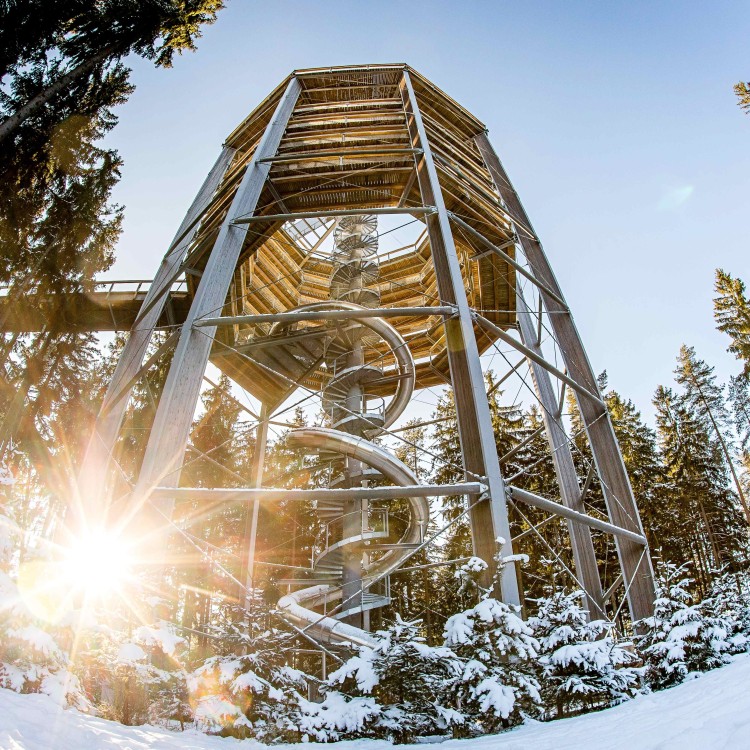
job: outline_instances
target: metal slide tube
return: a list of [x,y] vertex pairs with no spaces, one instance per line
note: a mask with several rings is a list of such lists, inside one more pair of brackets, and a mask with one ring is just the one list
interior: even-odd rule
[[[415,368],[413,359],[408,346],[396,329],[380,317],[370,318],[364,316],[356,319],[364,326],[378,334],[390,347],[396,359],[400,377],[397,383],[396,392],[385,410],[385,418],[384,427],[388,427],[393,424],[407,406],[412,396],[415,383]],[[356,304],[344,301],[333,300],[324,302],[310,304],[296,308],[294,312],[317,312],[331,310],[370,311],[370,309]],[[271,335],[279,332],[283,326],[278,323],[271,328]]]
[[[413,486],[419,484],[417,477],[405,464],[381,447],[362,438],[327,428],[311,427],[292,431],[288,438],[290,447],[301,447],[324,452],[332,451],[360,461],[377,470],[393,483],[402,486]],[[373,646],[375,642],[372,636],[364,630],[346,624],[332,617],[323,616],[308,607],[321,603],[333,601],[341,597],[341,589],[331,585],[321,584],[286,595],[279,600],[278,606],[291,621],[319,640],[330,643],[349,642],[355,645]],[[424,540],[429,518],[429,501],[423,497],[409,497],[410,519],[406,530],[398,543],[406,545],[420,544]],[[366,579],[381,578],[398,569],[404,560],[413,554],[413,548],[391,549],[379,560],[371,564],[366,570]]]

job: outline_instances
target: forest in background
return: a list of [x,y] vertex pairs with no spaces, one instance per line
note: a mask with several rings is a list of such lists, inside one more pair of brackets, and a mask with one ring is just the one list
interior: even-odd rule
[[[639,648],[654,673],[647,679],[615,635],[629,632],[615,551],[607,537],[596,535],[603,585],[614,588],[607,615],[615,627],[587,623],[577,598],[571,551],[565,523],[533,509],[511,509],[514,548],[529,559],[518,566],[527,591],[526,622],[477,586],[463,498],[447,498],[435,516],[435,528],[451,523],[439,542],[412,558],[419,570],[392,576],[390,605],[373,613],[373,626],[385,631],[383,651],[365,657],[337,655],[323,679],[320,653],[279,619],[273,608],[282,590],[283,566],[308,565],[321,529],[311,506],[295,502],[262,509],[252,618],[237,613],[246,507],[225,505],[208,514],[188,503],[178,507],[170,547],[175,563],[158,582],[144,570],[129,593],[139,606],[108,601],[103,624],[76,638],[80,621],[40,617],[40,613],[8,607],[0,611],[0,684],[25,691],[62,689],[68,701],[130,724],[147,720],[183,723],[196,719],[190,692],[227,701],[207,716],[225,716],[207,729],[267,738],[308,736],[320,739],[389,732],[402,741],[439,729],[456,733],[505,729],[528,715],[554,716],[609,705],[630,696],[645,679],[653,687],[665,686],[697,669],[720,665],[750,626],[738,597],[747,597],[750,477],[750,300],[742,279],[718,269],[714,282],[716,325],[739,365],[727,384],[718,382],[710,365],[688,344],[677,353],[674,382],[656,388],[654,428],[645,423],[635,403],[600,379],[654,558],[661,571],[665,610]],[[124,212],[110,200],[123,163],[116,151],[101,146],[101,138],[116,125],[115,108],[133,92],[124,58],[133,53],[168,68],[177,52],[193,49],[202,24],[211,22],[223,4],[218,0],[70,0],[55,2],[3,2],[0,30],[0,280],[10,301],[34,291],[85,291],[112,264]],[[121,342],[103,351],[97,336],[50,327],[36,335],[4,335],[0,345],[0,514],[3,518],[0,581],[6,598],[42,569],[66,509],[66,500]],[[224,378],[203,393],[203,408],[193,426],[182,484],[195,487],[248,486],[255,436]],[[505,476],[517,476],[518,486],[552,499],[559,494],[538,408],[505,403],[492,372],[488,378],[495,437]],[[427,483],[462,481],[453,404],[446,391],[432,416],[434,427],[407,426],[399,455]],[[134,478],[169,362],[166,357],[136,384],[118,454],[123,492]],[[320,487],[328,469],[292,452],[281,437],[269,448],[266,485]],[[667,642],[671,617],[697,623],[689,635],[699,655],[672,669],[658,645]],[[578,477],[588,477],[592,460],[574,398],[566,403]],[[430,704],[413,709],[418,722],[398,731],[404,694],[442,695],[451,686],[439,710]],[[559,630],[567,622],[572,628],[581,664],[554,662]],[[587,486],[587,507],[594,513],[606,513],[595,475]],[[557,689],[566,679],[584,674],[587,688],[578,694]],[[465,669],[485,648],[494,656],[472,675]],[[290,698],[316,692],[327,695],[320,704]],[[747,84],[736,85],[741,107],[748,109]],[[508,652],[523,666],[510,668],[502,662]],[[480,727],[483,706],[496,719]],[[291,421],[301,426],[307,418],[300,410]],[[271,717],[289,717],[280,728]]]

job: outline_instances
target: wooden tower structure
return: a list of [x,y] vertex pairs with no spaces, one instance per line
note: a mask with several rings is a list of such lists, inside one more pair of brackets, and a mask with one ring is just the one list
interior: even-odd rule
[[[249,503],[247,575],[252,575],[258,504],[282,495],[315,500],[327,534],[314,562],[314,577],[291,587],[279,604],[288,617],[320,642],[367,642],[367,611],[388,601],[387,577],[427,543],[428,498],[465,495],[475,554],[491,564],[500,538],[504,556],[513,553],[508,507],[529,505],[567,520],[577,581],[585,591],[592,616],[603,617],[606,606],[591,532],[612,535],[621,566],[620,584],[633,622],[651,614],[654,596],[652,568],[635,501],[607,409],[567,303],[549,261],[483,125],[479,120],[407,64],[302,70],[292,73],[230,134],[170,245],[152,283],[131,299],[86,295],[71,316],[130,331],[110,384],[81,471],[81,495],[89,500],[87,514],[106,507],[112,456],[133,384],[158,358],[171,351],[171,362],[137,481],[129,501],[132,512],[157,526],[169,520],[177,496],[209,501],[240,500]],[[261,403],[252,487],[208,490],[180,486],[180,471],[207,364],[212,363]],[[555,497],[542,497],[514,486],[496,449],[481,356],[499,345],[516,351],[530,371],[530,390],[540,409],[559,490]],[[398,435],[395,424],[416,391],[437,387],[451,388],[456,407],[463,482],[427,487],[378,439]],[[329,488],[286,491],[263,484],[263,460],[268,424],[296,392],[318,395],[328,420],[324,426],[293,431],[290,440],[299,449],[339,463]],[[593,460],[586,476],[578,476],[563,412],[565,390],[574,394]],[[378,250],[378,219],[400,215],[418,222],[424,231],[412,245],[387,254]],[[368,503],[407,498],[411,518],[400,540],[385,545],[387,518],[374,514]],[[517,604],[522,596],[515,566],[503,568],[501,597]],[[608,518],[588,511],[585,497],[594,476],[603,488]],[[155,354],[146,357],[154,332],[165,325],[171,333]],[[28,314],[43,315],[43,299]]]

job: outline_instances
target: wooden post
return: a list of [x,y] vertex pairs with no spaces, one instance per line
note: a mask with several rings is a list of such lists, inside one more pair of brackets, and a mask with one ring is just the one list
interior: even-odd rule
[[[581,513],[585,512],[570,445],[557,413],[557,401],[549,373],[533,360],[529,360],[533,383],[542,408],[543,420],[563,504]],[[602,589],[590,527],[568,519],[568,525],[576,572],[586,594],[589,613],[594,620],[606,617]],[[536,334],[530,311],[525,301],[520,285],[517,289],[517,316],[522,342],[539,356],[543,356]]]
[[[613,523],[642,535],[643,531],[635,501],[608,411],[602,413],[593,400],[576,395],[577,399],[603,489],[609,517]],[[534,275],[558,297],[564,298],[551,267],[518,196],[486,134],[482,133],[475,138],[475,142],[498,191],[516,226],[521,246]],[[636,621],[652,615],[655,595],[653,572],[648,549],[630,540],[618,538],[616,543],[632,620]],[[546,310],[569,375],[588,390],[598,394],[598,383],[568,308],[542,291]]]
[[106,489],[108,469],[133,385],[133,379],[137,374],[167,300],[170,287],[192,237],[189,229],[207,208],[232,160],[234,149],[225,147],[206,178],[182,222],[169,249],[162,262],[143,302],[142,310],[146,311],[134,324],[120,356],[106,393],[87,448],[79,475],[78,483],[81,502],[74,510],[84,513],[83,521],[90,524],[102,519],[107,509]]
[[[238,591],[238,600],[244,603],[245,609],[249,610],[252,605],[252,594],[254,586],[254,568],[260,497],[256,496],[247,511],[244,540],[245,545],[243,549],[243,569],[240,580],[244,582],[244,590]],[[263,403],[260,412],[260,420],[256,429],[256,439],[251,468],[250,486],[254,488],[261,488],[263,479],[270,413],[268,407]]]
[[[134,494],[135,498],[131,512],[134,517],[148,498],[150,490],[157,485],[177,486],[188,436],[216,328],[212,327],[196,328],[193,324],[197,319],[213,314],[223,308],[231,280],[248,231],[248,226],[234,224],[234,218],[254,213],[271,166],[261,160],[275,154],[301,90],[300,82],[292,76],[249,163],[218,234],[182,330],[159,403]],[[174,501],[163,498],[154,502],[162,516],[171,517]]]
[[[503,557],[512,554],[511,536],[508,517],[506,491],[499,463],[484,379],[469,305],[448,216],[430,146],[408,69],[404,71],[400,86],[412,146],[424,152],[416,158],[416,171],[423,204],[435,206],[436,210],[425,217],[441,304],[456,305],[457,316],[445,320],[446,341],[464,468],[471,478],[484,477],[488,488],[488,498],[478,501],[471,497],[469,502],[475,502],[470,513],[470,520],[474,553],[490,565],[482,583],[487,586],[495,572],[494,556],[497,552],[497,538],[505,539],[501,550]],[[520,594],[515,565],[506,565],[503,572],[500,593],[506,602],[520,605]]]

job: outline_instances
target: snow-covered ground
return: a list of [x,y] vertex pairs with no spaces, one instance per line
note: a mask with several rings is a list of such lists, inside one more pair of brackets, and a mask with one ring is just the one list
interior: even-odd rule
[[[441,743],[441,750],[572,750],[592,745],[613,750],[749,750],[750,744],[750,660],[750,655],[738,657],[729,665],[669,690],[636,699],[615,708],[553,723],[528,725],[507,733],[470,740],[451,740]],[[240,747],[239,740],[210,737],[191,731],[175,733],[149,727],[125,727],[116,723],[83,715],[73,710],[62,711],[45,695],[20,695],[0,688],[0,750],[233,750]],[[339,742],[335,750],[385,750],[392,746],[383,740]],[[244,741],[242,747],[261,746],[253,741]],[[280,750],[291,750],[292,746],[274,746]]]

